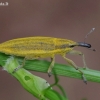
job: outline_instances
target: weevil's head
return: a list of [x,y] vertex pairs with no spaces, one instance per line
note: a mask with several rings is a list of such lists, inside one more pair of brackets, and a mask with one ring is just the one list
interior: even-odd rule
[[85,41],[88,35],[94,31],[96,29],[94,28],[93,27],[91,31],[90,29],[90,31],[85,37],[84,42],[77,42],[73,45],[70,45],[70,47],[78,46],[85,47],[91,50],[96,51],[95,49],[91,48],[91,44],[85,43]]
[[88,48],[94,51],[96,51],[96,50],[91,48],[91,44],[90,44],[83,42],[78,42],[74,45],[72,45],[69,47],[79,46]]

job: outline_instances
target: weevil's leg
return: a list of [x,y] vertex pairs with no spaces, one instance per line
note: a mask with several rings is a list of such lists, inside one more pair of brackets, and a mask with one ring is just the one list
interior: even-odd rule
[[84,74],[77,66],[73,61],[65,57],[65,53],[63,56],[63,57],[68,63],[68,64],[72,66],[82,74],[82,78],[85,84],[86,82],[87,84],[86,77],[85,79]]
[[[56,73],[54,69],[53,72],[55,82],[48,87],[48,89],[49,89],[58,84],[59,80],[58,75],[57,77]],[[46,83],[48,83],[47,81]]]
[[51,63],[48,69],[48,75],[50,78],[52,69],[54,67],[55,59],[55,57],[52,57],[51,59]]
[[[46,90],[51,89],[55,86],[57,86],[62,93],[62,95],[66,98],[67,98],[66,95],[66,94],[62,86],[58,83],[59,81],[59,79],[57,75],[55,70],[53,70],[53,73],[55,82],[49,86]],[[57,94],[60,100],[62,100],[62,97],[58,94]],[[48,84],[47,81],[46,83]],[[45,92],[46,92],[46,91],[45,90]]]
[[88,68],[87,67],[85,60],[84,54],[82,52],[74,50],[73,50],[68,53],[70,54],[78,55],[82,56],[83,64],[84,64],[84,68]]
[[23,64],[14,69],[15,70],[11,73],[14,73],[25,65],[26,58],[25,57],[22,63]]

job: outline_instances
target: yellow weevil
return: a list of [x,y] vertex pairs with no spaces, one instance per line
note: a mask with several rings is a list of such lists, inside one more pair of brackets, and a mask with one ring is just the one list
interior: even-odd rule
[[75,69],[79,70],[79,71],[82,75],[83,80],[86,81],[83,75],[83,72],[81,72],[73,61],[65,57],[67,53],[68,54],[72,54],[81,55],[83,60],[84,67],[86,68],[85,57],[84,59],[84,54],[79,51],[77,51],[73,50],[73,47],[77,46],[88,47],[86,48],[91,48],[91,45],[83,42],[75,42],[71,40],[57,38],[49,37],[40,37],[36,36],[38,37],[31,37],[21,38],[10,40],[0,44],[0,52],[11,55],[23,57],[26,59],[30,59],[28,60],[34,59],[50,57],[51,59],[51,63],[48,69],[48,74],[50,77],[51,73],[51,72],[55,62],[55,55],[59,54],[60,55],[68,62],[68,64],[72,65]]

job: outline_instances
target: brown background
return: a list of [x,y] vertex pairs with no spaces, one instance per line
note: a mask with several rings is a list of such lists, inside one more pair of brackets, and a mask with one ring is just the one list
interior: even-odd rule
[[[89,50],[84,48],[76,47],[75,49],[82,51],[85,55],[87,64],[89,68],[97,70],[100,70],[100,60],[99,62],[100,56],[100,5],[100,0],[5,0],[7,1],[2,0],[1,2],[8,2],[9,6],[4,7],[0,6],[0,43],[1,43],[10,39],[22,37],[37,36],[46,36],[63,38],[70,39],[76,41],[84,41],[84,38],[87,33],[94,27],[97,29],[88,37],[87,42],[91,44],[97,51],[93,52]],[[69,98],[69,100],[80,100],[85,97],[89,100],[100,100],[100,84],[98,83],[89,82],[87,83],[89,84],[85,85],[82,80],[80,80],[64,77],[60,77],[60,83],[64,88],[66,91]],[[23,89],[19,82],[6,72],[1,70],[3,69],[1,67],[0,69],[0,100],[37,100],[37,99],[33,97],[33,96]],[[68,58],[71,58],[78,66],[82,66],[83,65],[81,57],[68,55]],[[53,78],[54,77],[48,78],[47,74],[32,72],[34,74],[42,77],[49,81],[47,82],[53,83]],[[62,57],[58,56],[56,58],[56,62],[66,64],[65,60]]]

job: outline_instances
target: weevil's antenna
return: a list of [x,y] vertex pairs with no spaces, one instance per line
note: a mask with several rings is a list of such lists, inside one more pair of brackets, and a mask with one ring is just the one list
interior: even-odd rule
[[96,28],[92,28],[88,34],[87,33],[84,40],[84,44],[89,34],[91,34],[95,29]]
[[[95,29],[96,28],[92,28],[88,34],[87,33],[84,40],[84,44],[89,34],[91,34]],[[96,50],[92,48],[87,48],[90,50],[96,51]]]

